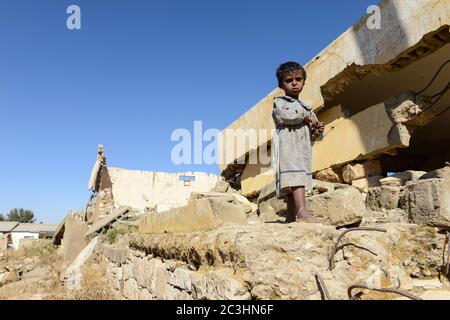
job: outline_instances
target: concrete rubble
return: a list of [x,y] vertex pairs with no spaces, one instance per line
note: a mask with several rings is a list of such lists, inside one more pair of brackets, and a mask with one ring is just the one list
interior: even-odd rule
[[[21,256],[14,256],[7,250],[0,234],[0,298],[54,298],[48,288],[56,287],[88,298],[141,299],[297,299],[313,300],[330,299],[347,300],[352,298],[373,300],[420,299],[450,299],[450,162],[448,114],[444,98],[434,104],[432,97],[448,82],[448,71],[442,73],[436,82],[426,86],[450,55],[450,9],[446,0],[393,0],[380,2],[381,14],[387,18],[383,29],[376,33],[365,28],[365,17],[333,42],[305,66],[308,78],[302,97],[326,124],[324,138],[313,145],[313,188],[307,192],[306,207],[321,223],[285,223],[287,208],[285,200],[276,198],[273,176],[262,169],[263,165],[249,162],[248,155],[270,145],[270,133],[264,141],[251,142],[219,166],[221,176],[198,172],[167,173],[108,168],[101,144],[87,185],[92,194],[84,209],[69,212],[56,231],[48,261],[44,263],[45,254],[33,255],[35,248],[25,248]],[[273,130],[271,117],[273,97],[284,93],[276,88],[226,129]],[[231,151],[220,144],[227,139],[224,130],[219,136],[219,158]]]

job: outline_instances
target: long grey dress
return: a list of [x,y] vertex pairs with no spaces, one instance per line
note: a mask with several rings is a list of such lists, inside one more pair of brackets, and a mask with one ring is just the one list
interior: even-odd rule
[[272,116],[274,120],[276,129],[272,142],[273,158],[273,164],[275,173],[276,193],[277,198],[281,199],[291,192],[291,187],[303,186],[308,190],[312,188],[312,183],[311,162],[312,152],[311,131],[304,121],[307,116],[317,121],[317,117],[310,107],[296,99],[286,96],[274,97],[273,113]]

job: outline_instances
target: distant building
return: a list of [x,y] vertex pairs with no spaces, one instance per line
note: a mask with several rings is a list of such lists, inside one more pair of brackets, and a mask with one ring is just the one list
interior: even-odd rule
[[10,232],[20,223],[16,222],[7,221],[4,221],[0,222],[0,249],[7,249],[11,244],[11,237]]
[[22,223],[18,223],[10,232],[11,238],[11,245],[14,249],[18,249],[21,245],[21,243],[27,242],[31,240],[40,239],[51,239],[55,233],[56,229],[57,229],[58,225],[46,224]]

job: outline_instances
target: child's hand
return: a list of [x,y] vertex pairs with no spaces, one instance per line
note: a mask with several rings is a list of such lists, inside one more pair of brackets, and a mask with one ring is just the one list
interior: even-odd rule
[[313,125],[316,131],[320,134],[322,134],[324,131],[324,123],[322,122],[315,122]]

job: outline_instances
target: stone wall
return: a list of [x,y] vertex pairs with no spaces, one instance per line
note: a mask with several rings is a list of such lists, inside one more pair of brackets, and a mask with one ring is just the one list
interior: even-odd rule
[[[338,237],[342,231],[330,226],[299,223],[281,224],[258,223],[246,225],[226,225],[210,232],[175,234],[131,234],[114,245],[103,244],[100,250],[100,257],[106,265],[109,280],[117,298],[132,299],[293,299],[319,300],[322,296],[316,280],[317,274],[322,277],[333,299],[348,300],[347,290],[351,285],[362,284],[374,287],[398,287],[418,296],[429,294],[429,290],[448,290],[448,279],[441,276],[443,268],[442,254],[445,244],[445,237],[434,228],[409,224],[379,224],[386,232],[363,231],[353,232],[346,235],[333,258],[334,268],[329,270],[330,255]],[[399,297],[388,294],[371,298],[382,299],[394,299]],[[370,297],[370,293],[366,293],[365,298]]]

